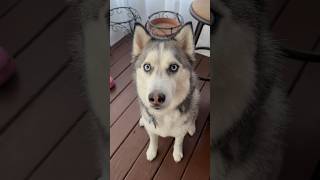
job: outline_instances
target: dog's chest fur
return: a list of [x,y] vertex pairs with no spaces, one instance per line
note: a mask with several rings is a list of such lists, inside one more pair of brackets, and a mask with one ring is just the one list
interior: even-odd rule
[[170,111],[159,114],[155,114],[153,115],[154,119],[154,123],[150,120],[150,116],[144,113],[142,113],[143,121],[145,128],[149,131],[158,135],[162,137],[166,137],[170,136],[173,137],[180,136],[186,134],[187,130],[190,125],[188,118],[191,116],[188,114],[182,114],[177,110],[170,110]]

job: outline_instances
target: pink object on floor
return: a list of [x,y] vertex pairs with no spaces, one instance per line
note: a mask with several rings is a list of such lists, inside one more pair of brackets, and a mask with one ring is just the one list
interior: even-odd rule
[[115,83],[112,77],[110,75],[109,77],[109,85],[110,89],[113,89],[115,87]]
[[8,54],[5,50],[4,48],[0,47],[0,86],[2,85],[10,79],[15,72],[16,70],[16,65],[12,58],[10,58]]

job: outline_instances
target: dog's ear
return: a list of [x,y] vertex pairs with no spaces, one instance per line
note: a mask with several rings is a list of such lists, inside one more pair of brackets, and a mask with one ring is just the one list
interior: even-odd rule
[[142,51],[145,46],[149,41],[151,38],[151,36],[150,36],[142,25],[138,23],[135,24],[134,32],[133,43],[132,50],[132,54],[134,57],[139,55]]
[[183,50],[190,56],[192,56],[194,52],[194,47],[193,32],[192,23],[190,22],[188,23],[186,23],[175,36],[174,38],[178,43]]

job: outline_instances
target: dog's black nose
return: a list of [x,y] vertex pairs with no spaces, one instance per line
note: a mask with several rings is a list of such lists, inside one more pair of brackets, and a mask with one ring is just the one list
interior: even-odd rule
[[151,93],[150,93],[148,97],[150,103],[155,106],[159,106],[164,103],[166,98],[164,94],[160,92],[156,91],[155,91]]

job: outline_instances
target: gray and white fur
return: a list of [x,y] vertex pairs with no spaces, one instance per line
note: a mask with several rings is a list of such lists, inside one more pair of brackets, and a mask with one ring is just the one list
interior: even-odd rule
[[264,18],[264,0],[213,0],[212,5],[213,11],[220,16],[220,20],[213,29],[212,33],[213,43],[213,92],[213,104],[212,141],[211,151],[212,171],[213,179],[218,180],[273,180],[278,179],[282,160],[283,136],[284,128],[286,124],[286,100],[281,81],[279,77],[280,65],[279,61],[280,57],[276,45],[272,40],[267,30],[267,24]]

